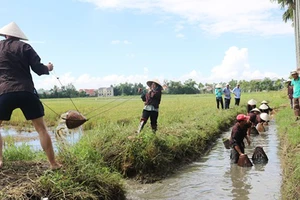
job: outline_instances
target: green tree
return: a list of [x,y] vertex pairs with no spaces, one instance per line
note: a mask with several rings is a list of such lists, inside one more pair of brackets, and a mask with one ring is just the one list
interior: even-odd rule
[[295,0],[271,0],[271,2],[275,2],[279,4],[281,8],[282,9],[286,9],[285,12],[284,12],[282,17],[284,22],[290,21],[288,20],[294,21],[294,16],[295,4]]

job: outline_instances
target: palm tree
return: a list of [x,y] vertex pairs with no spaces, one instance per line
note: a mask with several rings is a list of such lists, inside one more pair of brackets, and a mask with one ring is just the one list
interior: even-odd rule
[[290,20],[294,21],[294,16],[295,4],[295,0],[271,0],[271,2],[274,2],[278,3],[281,7],[281,9],[286,9],[286,11],[284,12],[282,17],[284,22],[286,22]]

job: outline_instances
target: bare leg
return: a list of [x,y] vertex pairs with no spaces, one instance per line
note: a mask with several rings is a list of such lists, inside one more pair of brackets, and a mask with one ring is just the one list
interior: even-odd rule
[[47,157],[50,163],[50,168],[52,169],[56,169],[61,168],[61,164],[60,164],[56,162],[53,147],[52,142],[43,118],[44,117],[42,117],[32,120],[33,125],[38,133],[39,135],[41,145],[46,154]]
[[[3,152],[2,148],[3,150],[3,142],[2,137],[0,132],[0,170],[2,168],[3,164],[3,155],[2,150]],[[1,126],[2,122],[0,119],[0,124]]]

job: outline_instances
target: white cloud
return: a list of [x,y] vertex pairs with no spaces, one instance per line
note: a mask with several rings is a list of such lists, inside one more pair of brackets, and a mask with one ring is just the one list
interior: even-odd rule
[[227,82],[231,80],[244,80],[248,81],[256,79],[263,79],[267,77],[272,79],[275,78],[284,78],[289,76],[287,75],[279,75],[275,73],[267,71],[264,71],[264,69],[256,69],[250,66],[248,60],[248,48],[240,48],[233,46],[226,51],[223,59],[221,63],[211,69],[211,74],[207,76],[202,74],[196,70],[192,70],[192,71],[179,77],[178,80],[183,82],[190,78],[197,82],[206,83]]
[[132,43],[127,40],[125,40],[122,42],[126,45],[130,44]]
[[184,34],[178,33],[180,34],[176,34],[176,37],[179,38],[184,38],[185,37]]
[[117,10],[132,9],[141,11],[143,13],[148,12],[177,15],[188,22],[195,24],[199,24],[199,27],[211,34],[216,34],[216,35],[229,32],[238,33],[252,33],[264,35],[293,34],[293,29],[290,24],[286,24],[282,22],[282,13],[279,8],[278,4],[270,2],[270,0],[254,0],[250,1],[244,0],[227,0],[225,1],[219,0],[151,0],[81,0],[80,1],[92,3],[100,9],[113,9]]
[[110,44],[114,45],[121,44],[121,43],[127,45],[131,44],[132,43],[127,40],[122,41],[118,40],[114,40],[110,42],[112,43]]
[[120,41],[118,40],[114,40],[110,42],[112,43],[111,44],[115,45],[120,43]]
[[[202,74],[201,71],[195,70],[190,71],[190,72],[179,77],[162,77],[164,76],[154,77],[150,76],[148,67],[144,67],[141,74],[127,75],[129,76],[112,74],[107,76],[101,77],[94,76],[90,74],[84,74],[78,77],[74,77],[71,73],[64,74],[59,78],[60,82],[57,80],[57,76],[53,74],[49,76],[44,76],[40,77],[36,75],[33,76],[36,88],[37,89],[51,89],[55,85],[59,87],[66,86],[71,83],[75,86],[76,89],[95,89],[101,87],[108,87],[111,85],[116,85],[127,82],[130,83],[141,83],[145,85],[145,82],[153,78],[157,78],[161,81],[165,80],[180,81],[183,83],[190,78],[198,83],[207,83],[228,82],[231,80],[244,80],[249,81],[254,79],[275,78],[285,78],[289,76],[288,74],[280,75],[263,69],[257,69],[251,66],[248,61],[248,48],[240,48],[233,46],[226,51],[224,56],[219,65],[215,66],[211,69],[211,74]],[[211,66],[205,66],[209,68]]]

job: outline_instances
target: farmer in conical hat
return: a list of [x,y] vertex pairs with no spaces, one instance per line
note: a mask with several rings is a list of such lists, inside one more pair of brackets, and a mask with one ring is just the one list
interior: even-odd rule
[[[31,120],[40,137],[41,145],[45,152],[49,161],[51,169],[57,169],[62,166],[56,162],[52,142],[50,137],[43,117],[44,115],[44,108],[35,89],[30,70],[34,71],[37,75],[47,74],[54,69],[51,63],[45,65],[42,63],[40,58],[33,48],[27,43],[23,42],[19,40],[28,40],[24,33],[21,30],[16,23],[13,22],[0,29],[0,35],[5,37],[5,40],[0,41],[0,126],[3,121],[9,121],[13,112],[16,108],[20,108],[25,116],[26,120]],[[2,148],[2,138],[0,135],[0,169],[3,165]]]
[[257,101],[253,99],[250,99],[247,103],[247,113],[249,113],[252,109],[256,108]]
[[215,91],[216,99],[217,109],[219,109],[219,105],[221,105],[221,108],[224,109],[223,99],[222,94],[223,96],[222,86],[219,84],[218,83],[215,87]]
[[145,105],[142,112],[142,116],[140,120],[140,124],[138,128],[137,133],[139,134],[150,117],[152,131],[153,131],[154,134],[157,130],[157,123],[159,112],[159,105],[161,101],[161,97],[163,88],[159,81],[155,79],[156,80],[151,80],[146,82],[149,87],[149,91],[147,92],[143,91],[139,88],[139,92],[142,92],[141,97],[141,98]]
[[268,101],[264,100],[261,102],[261,105],[265,105],[269,108],[265,109],[267,110],[263,112],[265,112],[269,114],[271,114],[269,113],[273,111],[273,110],[269,105]]

